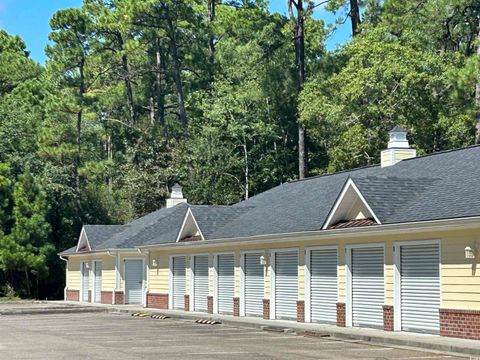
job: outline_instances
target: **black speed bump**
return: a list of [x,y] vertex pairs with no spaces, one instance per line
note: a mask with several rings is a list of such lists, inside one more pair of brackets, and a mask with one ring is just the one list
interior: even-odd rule
[[195,323],[204,324],[212,325],[221,324],[221,322],[213,320],[209,320],[199,319],[200,320],[196,320]]
[[169,319],[170,317],[165,315],[155,314],[154,314],[150,316],[153,319],[158,319],[162,320]]

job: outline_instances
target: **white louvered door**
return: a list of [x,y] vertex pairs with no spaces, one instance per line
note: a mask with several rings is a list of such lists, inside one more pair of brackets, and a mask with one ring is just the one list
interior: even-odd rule
[[218,254],[217,257],[217,288],[218,308],[218,312],[221,313],[233,314],[234,283],[234,254]]
[[384,281],[384,251],[383,247],[368,247],[364,248],[355,248],[351,250],[352,257],[351,261],[352,271],[352,320],[353,326],[383,328]]
[[260,258],[264,253],[246,253],[244,256],[244,286],[245,315],[250,316],[262,316],[263,314],[264,281],[264,267],[260,262]]
[[408,245],[400,247],[401,299],[401,314],[402,330],[406,331],[419,332],[438,334],[440,330],[439,320],[440,296],[439,257],[440,257],[438,244],[426,244],[424,245]]
[[124,261],[125,285],[125,304],[141,304],[143,296],[143,259],[127,259]]
[[311,322],[336,323],[336,307],[338,296],[337,265],[337,249],[319,249],[310,251],[310,302]]
[[298,280],[298,251],[289,251],[287,252],[275,252],[275,318],[280,319],[297,319]]
[[82,290],[82,297],[81,301],[85,302],[89,302],[89,298],[88,294],[90,282],[89,280],[90,278],[89,274],[90,272],[88,267],[87,262],[82,262],[82,284],[81,282]]
[[173,301],[173,308],[176,309],[184,310],[185,281],[185,256],[172,257],[172,277],[173,285],[172,283]]
[[95,280],[94,285],[95,289],[94,294],[94,302],[99,303],[101,302],[102,279],[102,262],[100,261],[95,261],[94,264],[94,272]]
[[207,312],[208,283],[208,255],[203,255],[199,256],[194,256],[194,261],[193,271],[194,279],[193,283],[194,289],[194,311],[198,311]]

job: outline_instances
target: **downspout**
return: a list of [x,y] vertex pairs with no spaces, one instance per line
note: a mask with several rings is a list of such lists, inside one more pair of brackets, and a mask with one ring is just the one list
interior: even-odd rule
[[66,262],[65,276],[66,284],[65,282],[64,293],[64,301],[68,300],[67,299],[68,280],[68,258],[65,258],[59,255],[59,257],[61,260]]
[[114,256],[109,249],[108,251],[107,249],[107,255],[115,258],[116,259],[115,266],[115,287],[112,291],[112,305],[115,305],[115,300],[116,290],[118,287],[118,254],[117,252]]

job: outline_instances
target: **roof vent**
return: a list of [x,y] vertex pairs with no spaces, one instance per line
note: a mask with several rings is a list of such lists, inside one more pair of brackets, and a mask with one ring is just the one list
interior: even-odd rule
[[177,183],[172,187],[170,196],[167,200],[166,205],[167,208],[170,208],[178,204],[187,202],[187,199],[183,197],[182,187]]
[[412,158],[416,156],[416,150],[411,148],[407,139],[407,132],[408,131],[397,125],[389,133],[389,139],[388,146],[387,150],[383,150],[381,153],[381,167],[385,167],[393,165],[404,159]]

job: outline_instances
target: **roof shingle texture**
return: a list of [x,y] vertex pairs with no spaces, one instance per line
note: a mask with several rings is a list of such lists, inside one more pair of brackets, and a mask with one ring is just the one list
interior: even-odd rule
[[[480,146],[473,146],[467,148],[443,152],[401,161],[395,165],[383,168],[374,166],[304,179],[283,184],[232,206],[205,206],[181,204],[169,209],[163,208],[123,226],[102,229],[86,225],[87,236],[91,242],[91,246],[97,249],[132,248],[138,246],[172,243],[176,241],[187,210],[191,209],[205,239],[239,238],[260,235],[312,231],[321,229],[348,179],[351,178],[382,224],[409,222],[463,217],[480,216]],[[90,236],[94,238],[93,245]]]

